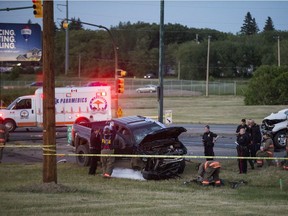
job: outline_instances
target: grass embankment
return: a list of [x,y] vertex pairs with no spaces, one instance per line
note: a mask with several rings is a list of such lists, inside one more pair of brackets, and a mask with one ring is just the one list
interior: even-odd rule
[[[244,97],[236,96],[211,96],[207,97],[203,96],[194,96],[192,97],[164,97],[164,110],[172,110],[173,119],[173,123],[206,123],[229,124],[238,124],[242,118],[255,119],[256,123],[261,124],[263,118],[272,113],[288,107],[284,105],[248,106],[244,105]],[[132,115],[158,116],[158,103],[155,95],[148,97],[143,94],[136,98],[120,98],[119,104],[123,109],[125,116]]]
[[[25,165],[7,164],[1,164],[0,169],[1,176],[0,181],[0,192],[1,200],[0,205],[1,215],[84,215],[211,215],[287,215],[288,185],[288,172],[275,167],[264,168],[253,170],[249,170],[247,175],[238,175],[236,161],[222,161],[221,177],[226,181],[225,186],[219,188],[199,186],[193,183],[183,185],[184,181],[190,179],[196,175],[195,162],[188,162],[182,178],[162,181],[144,181],[124,179],[104,179],[100,176],[87,176],[88,168],[79,167],[74,164],[58,164],[58,184],[42,184],[42,164]],[[240,178],[248,181],[248,185],[242,185],[236,189],[232,189],[227,181],[239,180]],[[283,186],[281,191],[278,180],[282,178]]]

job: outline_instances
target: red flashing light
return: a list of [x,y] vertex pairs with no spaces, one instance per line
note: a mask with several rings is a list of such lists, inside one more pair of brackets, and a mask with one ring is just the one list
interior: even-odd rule
[[118,78],[117,82],[118,86],[117,84],[118,89],[118,93],[124,93],[124,79],[122,78]]

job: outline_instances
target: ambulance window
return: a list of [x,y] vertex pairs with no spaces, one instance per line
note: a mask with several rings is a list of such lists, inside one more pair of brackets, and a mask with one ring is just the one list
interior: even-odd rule
[[22,99],[24,100],[20,100],[19,103],[18,101],[15,107],[13,108],[16,109],[31,109],[31,99]]

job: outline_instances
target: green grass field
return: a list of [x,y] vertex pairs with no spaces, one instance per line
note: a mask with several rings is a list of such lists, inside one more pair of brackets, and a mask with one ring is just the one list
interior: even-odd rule
[[[64,215],[188,215],[283,215],[287,215],[288,185],[288,172],[276,167],[270,167],[253,170],[249,170],[247,175],[238,175],[236,161],[226,160],[222,162],[221,178],[224,179],[225,185],[219,188],[210,187],[203,187],[194,183],[185,184],[183,183],[196,175],[195,162],[188,162],[184,173],[181,178],[161,181],[145,181],[113,178],[104,180],[101,176],[87,176],[88,168],[84,167],[79,167],[75,164],[58,164],[57,172],[58,184],[50,183],[42,184],[42,164],[1,164],[0,169],[1,176],[0,181],[1,186],[0,191],[1,200],[0,205],[1,215]],[[243,185],[236,189],[232,189],[228,181],[242,180],[246,180],[249,184]],[[282,179],[283,185],[281,190],[278,179]]]
[[[15,216],[22,215],[93,215],[196,215],[279,215],[287,215],[288,185],[288,172],[276,167],[270,167],[248,171],[248,175],[238,175],[237,160],[222,160],[221,178],[227,183],[222,188],[204,187],[192,183],[188,184],[182,184],[196,175],[195,165],[197,161],[188,162],[185,171],[179,179],[160,181],[144,181],[124,179],[104,179],[100,176],[87,176],[88,168],[79,167],[75,164],[57,164],[57,170],[58,184],[42,184],[42,164],[0,164],[0,194],[1,198],[0,207],[0,215],[11,215]],[[287,106],[244,106],[243,97],[227,96],[196,96],[192,97],[164,97],[164,110],[173,110],[173,123],[215,123],[224,124],[229,123],[238,124],[241,118],[254,118],[258,124],[266,116]],[[158,111],[158,103],[155,95],[139,95],[139,97],[120,97],[119,104],[124,112],[124,116],[133,115],[140,115],[157,117]],[[248,185],[241,186],[237,189],[232,189],[227,181],[246,179]],[[282,182],[282,189],[280,185],[280,178]]]
[[[242,118],[255,119],[256,123],[261,124],[263,118],[272,113],[288,107],[284,105],[256,106],[246,106],[244,103],[244,97],[236,96],[211,96],[207,97],[203,96],[194,96],[192,97],[164,97],[164,110],[172,110],[173,119],[173,123],[197,123],[238,124]],[[140,115],[158,117],[158,103],[155,95],[148,97],[140,94],[138,98],[120,98],[119,103],[123,110],[125,116],[134,115]]]

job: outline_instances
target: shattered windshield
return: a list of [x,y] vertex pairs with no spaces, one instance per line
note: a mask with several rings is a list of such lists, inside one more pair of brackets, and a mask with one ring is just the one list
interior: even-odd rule
[[146,135],[154,131],[156,131],[161,129],[163,128],[159,125],[155,123],[154,122],[151,126],[151,124],[147,125],[143,125],[143,127],[140,127],[134,130],[133,129],[133,133],[136,143],[136,145],[140,145],[138,144],[143,140]]

